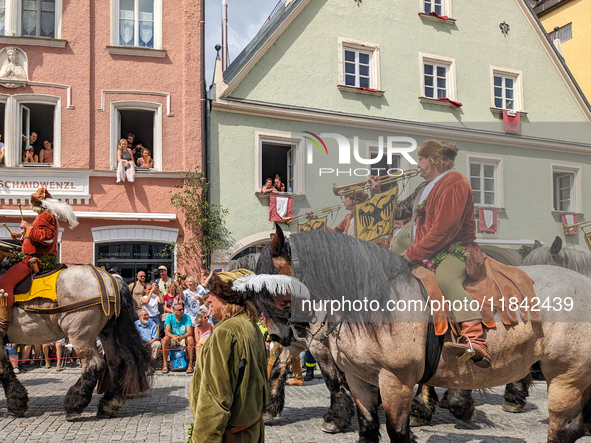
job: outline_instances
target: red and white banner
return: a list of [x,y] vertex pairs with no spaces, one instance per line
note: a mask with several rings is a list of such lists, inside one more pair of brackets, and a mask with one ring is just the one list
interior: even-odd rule
[[[566,213],[561,215],[562,221],[563,224],[567,225],[571,225],[577,223],[578,214]],[[568,231],[564,231],[564,235],[574,235],[578,234],[578,229],[573,229]]]
[[520,112],[508,110],[503,110],[503,116],[504,132],[511,133],[520,134],[521,130],[520,119]]
[[292,217],[293,215],[293,197],[285,197],[274,195],[269,195],[269,221],[283,222],[283,218]]
[[481,232],[494,233],[497,231],[497,219],[498,215],[497,210],[493,209],[489,209],[479,208],[479,229]]

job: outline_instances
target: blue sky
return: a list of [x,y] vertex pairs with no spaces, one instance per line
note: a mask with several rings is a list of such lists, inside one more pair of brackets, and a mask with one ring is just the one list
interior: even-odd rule
[[[227,0],[229,25],[236,34],[238,39],[234,35],[230,29],[228,32],[230,62],[243,50],[238,40],[245,46],[254,37],[276,5],[279,0]],[[205,0],[206,29],[205,46],[206,83],[208,87],[212,82],[216,52],[214,48],[216,44],[221,44],[221,10],[222,0]]]

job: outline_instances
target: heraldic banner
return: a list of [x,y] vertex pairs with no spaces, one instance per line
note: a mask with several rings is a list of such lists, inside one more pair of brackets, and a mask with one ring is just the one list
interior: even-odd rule
[[355,212],[355,229],[357,238],[367,241],[376,242],[389,238],[392,233],[392,219],[395,208],[398,195],[398,186],[396,186],[385,192],[376,195],[367,201],[363,203],[356,205]]
[[315,230],[326,230],[327,224],[327,216],[325,216],[320,218],[314,219],[302,224],[298,224],[297,229],[297,233],[305,232]]

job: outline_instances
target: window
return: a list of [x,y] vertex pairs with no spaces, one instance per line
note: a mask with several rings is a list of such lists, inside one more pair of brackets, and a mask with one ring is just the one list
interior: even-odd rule
[[492,88],[493,108],[507,110],[520,111],[524,111],[523,102],[522,76],[520,71],[508,70],[506,69],[492,68]]
[[257,156],[258,160],[255,173],[255,192],[261,192],[264,181],[267,178],[274,179],[278,173],[282,181],[286,186],[286,191],[296,194],[302,194],[305,192],[304,185],[304,176],[303,141],[300,139],[293,139],[288,135],[284,136],[279,134],[262,133],[256,132],[257,144]]
[[552,165],[552,186],[553,210],[560,212],[570,212],[577,213],[581,212],[582,185],[581,176],[581,171],[580,167],[574,166],[574,167],[559,165]]
[[27,37],[37,37],[51,39],[61,39],[62,0],[0,0],[0,35],[8,36]]
[[112,0],[112,16],[111,45],[116,46],[129,46],[145,48],[162,49],[162,0]]
[[[422,13],[427,14],[435,14],[439,16],[451,18],[452,14],[451,7],[452,0],[420,0]],[[455,22],[454,20],[451,21]]]
[[379,63],[379,46],[374,44],[339,38],[339,63],[340,67],[339,78],[339,85],[343,87],[342,89],[352,88],[356,88],[360,90],[370,90],[373,92],[380,92]]
[[162,105],[159,103],[136,101],[111,102],[111,169],[117,169],[117,149],[119,141],[131,132],[135,135],[133,143],[136,145],[140,143],[149,150],[154,161],[154,166],[153,170],[162,171],[163,160],[162,147]]
[[489,206],[496,207],[497,205],[496,190],[496,174],[497,164],[493,163],[475,162],[470,162],[470,178],[473,194],[474,204],[478,206]]
[[438,100],[441,98],[445,98],[456,101],[457,99],[455,80],[455,60],[450,58],[425,54],[420,54],[421,66],[421,96],[429,99]]
[[561,43],[565,42],[572,39],[572,22],[562,27],[556,27],[553,32],[549,33],[549,38],[553,43],[555,39],[559,39]]

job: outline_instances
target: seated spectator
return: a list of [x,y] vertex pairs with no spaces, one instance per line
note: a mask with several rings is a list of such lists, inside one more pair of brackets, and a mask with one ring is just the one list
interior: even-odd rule
[[142,304],[142,308],[148,311],[149,319],[156,323],[160,327],[160,331],[163,331],[163,325],[159,311],[159,305],[162,305],[164,303],[162,295],[160,292],[158,285],[154,280],[148,286],[146,290],[146,294],[142,296],[140,300]]
[[134,182],[135,176],[135,170],[132,151],[128,146],[126,139],[121,139],[118,146],[117,153],[117,159],[118,163],[117,172],[117,178],[116,183],[123,182],[126,178],[130,182]]
[[38,156],[34,154],[34,147],[30,145],[25,149],[25,151],[23,157],[23,163],[38,163]]
[[13,370],[15,374],[19,374],[20,373],[18,361],[18,344],[11,343],[7,343],[4,348],[6,355],[10,362],[13,368]]
[[44,148],[40,150],[39,159],[39,163],[44,163],[53,164],[53,157],[54,153],[53,149],[52,144],[49,140],[44,140],[43,144]]
[[2,137],[0,134],[0,165],[2,165],[4,164],[5,150],[5,146],[3,142],[1,142]]
[[[28,363],[33,365],[38,368],[42,367],[41,366],[41,353],[42,345],[35,345],[34,348],[35,355],[35,359]],[[24,367],[26,362],[29,358],[31,354],[32,345],[27,345],[23,347],[22,356],[22,367],[19,364],[19,368],[20,368]]]
[[127,142],[128,147],[133,155],[133,159],[134,163],[135,163],[141,154],[137,149],[137,143],[135,143],[135,134],[131,132],[128,132],[124,137]]
[[197,290],[195,286],[195,278],[192,276],[187,276],[185,281],[187,288],[183,291],[185,296],[185,314],[190,316],[194,327],[196,326],[195,321],[195,317],[197,316],[201,302],[201,297],[199,297]]
[[193,361],[195,341],[193,335],[193,329],[190,317],[184,313],[184,309],[182,303],[175,303],[173,307],[174,309],[174,314],[167,317],[165,323],[165,336],[162,341],[163,355],[163,366],[162,373],[169,373],[167,361],[170,347],[176,347],[181,346],[187,348],[188,357],[187,364],[187,374],[193,373]]
[[171,280],[166,286],[166,294],[163,296],[164,304],[163,306],[165,314],[163,314],[162,320],[165,321],[168,315],[174,313],[174,304],[179,303],[183,304],[185,300],[185,296],[181,289],[179,284],[175,280]]
[[145,148],[143,148],[141,156],[137,159],[137,163],[138,167],[142,167],[153,168],[154,166],[154,162],[152,158],[151,157],[151,153],[149,149]]
[[282,192],[286,192],[286,187],[284,183],[282,183],[281,178],[279,174],[276,174],[273,185],[278,191]]
[[208,311],[200,310],[197,315],[194,322],[196,326],[195,329],[195,333],[196,351],[198,354],[205,341],[210,335],[213,330],[213,324],[209,322],[209,316]]
[[273,186],[273,181],[270,177],[265,180],[265,184],[262,189],[262,193],[265,194],[271,193],[276,194],[278,193],[277,189]]
[[[138,311],[138,320],[136,320],[135,325],[141,338],[145,344],[151,351],[151,357],[154,362],[158,358],[158,351],[162,350],[162,345],[159,339],[158,326],[150,319],[149,314],[143,307],[142,309]],[[153,373],[154,370],[151,364],[149,368],[149,373]]]
[[51,369],[50,356],[50,349],[55,348],[55,356],[57,360],[56,365],[56,371],[60,371],[61,369],[62,345],[61,340],[50,344],[45,344],[42,346],[43,352],[45,359],[45,369]]

